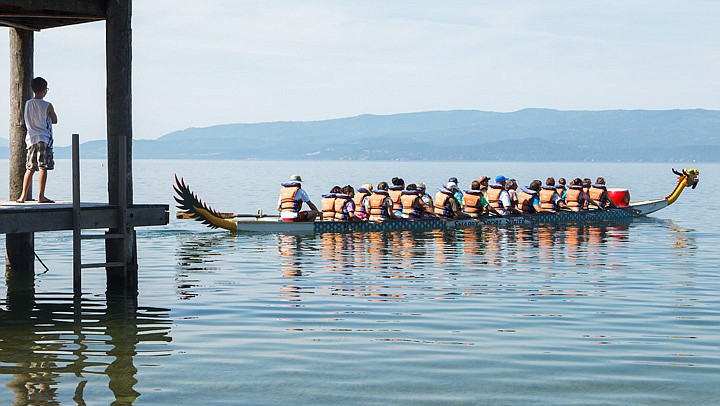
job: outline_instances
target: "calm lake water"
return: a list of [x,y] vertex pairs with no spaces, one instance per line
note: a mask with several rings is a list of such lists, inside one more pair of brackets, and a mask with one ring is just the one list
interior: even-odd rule
[[[70,232],[36,234],[36,252],[50,270],[36,264],[35,292],[8,296],[5,281],[0,288],[0,404],[189,404],[267,405],[286,404],[445,404],[688,404],[716,404],[720,398],[720,235],[714,202],[720,200],[720,165],[674,165],[678,168],[696,166],[702,171],[699,188],[685,191],[678,203],[648,218],[626,224],[537,228],[491,228],[445,232],[296,235],[231,234],[173,218],[167,227],[138,229],[140,291],[137,301],[105,296],[104,270],[85,270],[82,301],[72,297],[72,240]],[[525,185],[533,178],[605,176],[610,186],[628,186],[634,200],[664,197],[676,184],[669,164],[531,163],[134,161],[136,203],[172,203],[172,173],[182,175],[196,193],[218,210],[238,212],[274,211],[279,183],[293,173],[301,174],[314,201],[331,186],[385,180],[395,176],[436,186],[456,175],[463,187],[479,175],[516,177]],[[106,169],[103,161],[85,160],[82,167],[83,201],[106,201]],[[59,161],[49,178],[47,195],[57,200],[70,200],[70,161]],[[84,258],[90,262],[104,257],[100,243],[84,242]],[[0,162],[0,197],[7,198],[7,163]]]

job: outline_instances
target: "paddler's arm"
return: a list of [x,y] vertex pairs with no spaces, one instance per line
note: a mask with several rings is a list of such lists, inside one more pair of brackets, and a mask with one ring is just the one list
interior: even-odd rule
[[613,200],[612,200],[607,192],[608,191],[604,191],[604,196],[605,194],[606,201],[608,201],[610,207],[613,208],[617,209],[619,208]]
[[588,203],[593,205],[597,207],[599,210],[604,211],[605,209],[601,206],[588,195],[589,194],[584,193],[582,195],[581,193],[581,198],[587,201]]
[[421,206],[423,211],[428,214],[436,218],[441,218],[441,216],[437,215],[432,208],[421,199],[416,200],[420,206]]
[[321,220],[323,217],[323,213],[320,211],[318,209],[314,204],[312,201],[308,200],[306,203],[311,210],[316,213],[316,214]]

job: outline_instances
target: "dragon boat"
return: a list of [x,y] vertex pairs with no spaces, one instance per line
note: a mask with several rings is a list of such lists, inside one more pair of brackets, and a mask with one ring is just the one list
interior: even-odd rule
[[449,229],[492,226],[498,227],[509,226],[535,226],[567,223],[571,224],[626,221],[653,213],[673,204],[687,187],[695,188],[699,181],[699,171],[695,169],[684,169],[680,172],[672,170],[678,177],[676,186],[668,196],[660,199],[632,202],[623,202],[624,208],[600,210],[587,210],[578,212],[564,211],[553,213],[524,214],[505,217],[483,217],[476,219],[439,219],[435,218],[386,220],[378,222],[365,221],[361,222],[337,221],[283,222],[276,216],[245,214],[219,213],[202,201],[190,189],[183,179],[175,177],[174,189],[177,195],[175,199],[178,204],[178,217],[197,220],[211,228],[220,228],[235,232],[288,233],[362,232]]

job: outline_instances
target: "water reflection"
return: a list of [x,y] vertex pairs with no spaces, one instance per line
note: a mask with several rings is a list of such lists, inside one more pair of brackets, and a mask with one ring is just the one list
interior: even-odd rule
[[194,235],[183,234],[178,236],[178,248],[176,252],[178,269],[182,270],[175,276],[175,289],[180,300],[189,300],[198,296],[197,289],[202,284],[200,280],[200,274],[216,272],[219,268],[218,264],[222,259],[223,252],[221,248],[233,243],[237,237],[235,234],[217,233],[213,232]]
[[171,341],[169,309],[145,307],[138,307],[135,300],[118,297],[108,297],[106,302],[88,298],[76,299],[70,294],[45,293],[36,295],[33,291],[13,292],[9,290],[5,308],[0,311],[0,375],[9,379],[5,385],[12,393],[14,405],[37,404],[60,404],[58,397],[58,386],[73,382],[73,399],[77,404],[84,405],[84,392],[89,381],[92,387],[103,381],[92,378],[100,374],[108,379],[107,386],[115,400],[112,404],[132,404],[140,394],[133,388],[137,384],[135,359],[138,355],[157,356],[170,354],[165,344]]
[[[321,272],[313,264],[315,254],[309,247],[319,245],[323,273],[331,278],[331,295],[363,297],[367,300],[399,300],[418,294],[418,288],[428,288],[419,294],[445,298],[471,293],[466,288],[453,285],[458,276],[473,273],[501,272],[506,273],[530,272],[543,277],[557,277],[596,268],[615,270],[627,267],[623,252],[627,251],[631,240],[631,223],[620,223],[609,225],[588,224],[580,225],[564,225],[529,228],[473,228],[456,230],[350,233],[327,233],[315,236],[278,235],[278,250],[284,279],[283,294],[292,293],[292,300],[299,301],[302,293],[315,293],[317,289],[303,288],[303,264],[308,264],[313,272]],[[677,232],[676,246],[693,246],[692,234]],[[651,220],[671,230],[673,226],[659,220]],[[530,294],[535,295],[543,293],[539,290]],[[437,287],[442,283],[449,287]]]

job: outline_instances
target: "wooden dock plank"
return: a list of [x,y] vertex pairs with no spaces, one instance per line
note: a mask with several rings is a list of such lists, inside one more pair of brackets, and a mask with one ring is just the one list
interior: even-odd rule
[[[72,202],[61,202],[49,204],[42,204],[30,202],[20,204],[13,202],[0,202],[0,233],[5,234],[68,230],[73,230]],[[82,203],[81,229],[99,229],[116,227],[118,218],[118,207],[100,203]],[[153,226],[166,225],[169,221],[169,206],[160,204],[141,204],[127,208],[127,221],[131,227]]]

